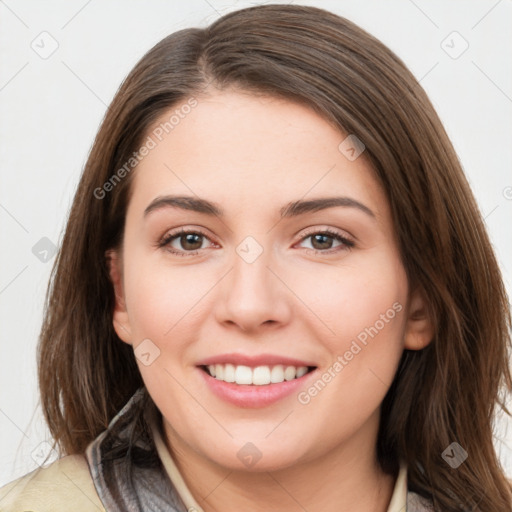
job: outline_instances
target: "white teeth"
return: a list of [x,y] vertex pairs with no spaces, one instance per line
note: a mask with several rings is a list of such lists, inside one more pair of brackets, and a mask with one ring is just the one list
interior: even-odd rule
[[266,385],[270,384],[270,368],[267,366],[262,366],[254,368],[252,376],[252,384],[257,385]]
[[297,370],[296,377],[299,378],[306,374],[307,372],[307,367],[298,367]]
[[272,368],[271,373],[271,382],[274,383],[279,383],[284,381],[284,367],[281,365],[277,365]]
[[[238,384],[252,384],[252,371],[250,367],[240,365],[235,368],[235,382]],[[218,380],[223,380],[222,377],[216,377],[220,379]]]
[[284,372],[284,376],[285,380],[289,381],[294,379],[296,375],[296,368],[292,366],[287,366]]
[[224,381],[229,382],[235,382],[235,366],[231,364],[226,364],[224,367]]
[[241,365],[236,366],[232,364],[217,364],[208,366],[208,370],[211,376],[217,379],[241,385],[255,385],[259,386],[288,381],[304,376],[309,370],[306,366],[297,367],[291,366],[276,365],[272,367],[268,366],[260,366],[253,368],[247,366]]

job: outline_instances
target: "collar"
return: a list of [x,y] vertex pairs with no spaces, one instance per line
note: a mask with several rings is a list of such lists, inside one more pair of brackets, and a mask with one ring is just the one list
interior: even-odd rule
[[[161,416],[153,412],[148,415],[148,423],[151,429],[154,442],[161,461],[169,478],[174,485],[176,489],[187,509],[199,512],[204,512],[201,506],[197,503],[185,482],[175,462],[162,437]],[[399,471],[387,512],[405,512],[407,499],[407,469],[406,464],[402,462],[400,465]]]
[[[123,408],[111,421],[106,430],[97,436],[86,448],[85,455],[96,491],[107,512],[152,512],[158,510],[165,510],[171,512],[204,512],[189,490],[170,453],[163,439],[162,415],[144,387],[140,387]],[[387,512],[428,512],[434,509],[417,494],[407,489],[407,466],[402,461]]]

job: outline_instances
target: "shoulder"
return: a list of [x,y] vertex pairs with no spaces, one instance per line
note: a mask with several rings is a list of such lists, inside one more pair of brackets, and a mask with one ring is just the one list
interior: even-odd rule
[[106,512],[96,492],[85,457],[81,455],[69,455],[57,460],[45,467],[39,468],[24,476],[15,480],[0,488],[0,510],[7,512],[16,512],[22,510],[37,510],[37,512],[50,512],[68,511],[71,503],[74,512],[97,511]]

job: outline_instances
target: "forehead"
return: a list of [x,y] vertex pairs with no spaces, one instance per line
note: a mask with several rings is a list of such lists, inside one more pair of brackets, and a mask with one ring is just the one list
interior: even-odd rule
[[383,193],[363,152],[359,158],[349,159],[343,151],[343,143],[349,135],[334,127],[309,107],[289,100],[237,91],[217,91],[205,96],[187,98],[163,113],[148,130],[145,141],[151,140],[152,148],[136,167],[131,198],[143,207],[158,195],[177,193],[205,197],[225,205],[228,211],[231,204],[238,211],[258,204],[262,209],[267,202],[273,203],[335,193],[352,195],[362,202],[370,203],[378,215],[386,206]]

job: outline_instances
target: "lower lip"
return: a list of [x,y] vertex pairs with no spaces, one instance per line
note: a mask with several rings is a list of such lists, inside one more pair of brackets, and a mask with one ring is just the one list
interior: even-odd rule
[[304,384],[306,379],[315,373],[316,369],[298,378],[280,383],[264,385],[239,385],[234,383],[230,383],[214,378],[200,368],[198,368],[210,390],[216,395],[224,400],[233,404],[239,407],[253,408],[264,407],[272,404],[298,391]]

